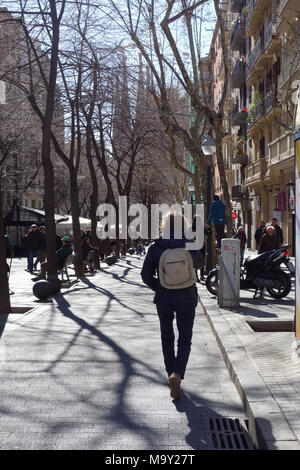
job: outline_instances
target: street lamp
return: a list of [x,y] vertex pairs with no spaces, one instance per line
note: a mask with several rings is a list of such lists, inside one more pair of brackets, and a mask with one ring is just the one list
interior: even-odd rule
[[212,138],[208,135],[206,135],[202,143],[202,150],[204,154],[205,155],[209,156],[216,152],[216,147],[215,143]]

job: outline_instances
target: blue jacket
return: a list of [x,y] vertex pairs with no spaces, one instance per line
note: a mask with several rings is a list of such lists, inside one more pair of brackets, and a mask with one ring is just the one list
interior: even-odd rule
[[212,220],[214,224],[215,225],[225,225],[226,223],[226,218],[225,207],[224,203],[220,200],[215,200],[211,205],[209,215],[207,222],[208,225],[210,225]]
[[[183,239],[164,239],[160,238],[153,243],[149,248],[142,268],[141,275],[143,282],[155,292],[154,303],[192,303],[193,305],[197,305],[198,295],[196,285],[182,289],[167,289],[161,286],[159,279],[159,260],[162,253],[168,248],[175,248],[184,247],[187,240]],[[190,252],[193,258],[193,250]]]

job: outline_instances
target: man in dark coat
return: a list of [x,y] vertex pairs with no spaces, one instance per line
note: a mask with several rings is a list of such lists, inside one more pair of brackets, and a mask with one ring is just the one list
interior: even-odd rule
[[259,247],[260,242],[265,229],[266,224],[265,221],[261,221],[259,227],[256,229],[254,237],[255,237],[256,243],[256,249],[260,248]]
[[[176,239],[174,232],[174,222],[175,216],[172,214],[168,216],[170,224],[170,229],[169,238],[160,238],[153,243],[149,248],[141,272],[141,276],[145,284],[149,286],[155,293],[154,300],[159,318],[160,323],[162,347],[164,358],[165,367],[169,378],[168,383],[171,389],[171,396],[174,398],[180,398],[180,385],[181,381],[184,377],[187,364],[190,353],[193,326],[198,297],[195,282],[189,287],[177,289],[169,289],[162,286],[159,273],[160,259],[162,255],[167,249],[184,248],[186,243],[182,233],[180,239]],[[173,322],[175,312],[178,331],[178,344],[177,355],[175,354],[174,343],[175,336],[174,335]]]
[[278,224],[278,223],[277,219],[273,217],[271,223],[275,230],[275,235],[278,241],[280,247],[283,243],[283,233],[281,228]]
[[36,224],[31,225],[31,229],[26,238],[26,241],[29,254],[28,263],[28,269],[31,274],[33,274],[33,261],[34,257],[37,257],[41,264],[43,261],[43,250],[45,246],[45,241],[43,236],[39,230]]

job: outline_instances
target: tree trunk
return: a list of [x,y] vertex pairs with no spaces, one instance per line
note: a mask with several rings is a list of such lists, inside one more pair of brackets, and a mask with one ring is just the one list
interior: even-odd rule
[[6,245],[4,236],[5,232],[4,224],[2,203],[1,184],[1,177],[0,179],[0,314],[7,314],[11,312],[11,308],[9,292],[8,279],[7,273],[6,252]]
[[232,208],[230,195],[227,182],[224,164],[222,146],[222,133],[216,125],[215,129],[215,133],[216,153],[219,172],[220,176],[221,184],[223,191],[226,214],[227,236],[232,237],[233,233],[232,212]]
[[70,189],[71,209],[72,219],[73,239],[74,245],[75,259],[74,263],[75,273],[78,278],[84,277],[84,266],[82,256],[82,248],[81,233],[79,217],[80,217],[79,199],[78,198],[79,191],[78,189],[76,173],[73,167],[69,167],[70,175]]

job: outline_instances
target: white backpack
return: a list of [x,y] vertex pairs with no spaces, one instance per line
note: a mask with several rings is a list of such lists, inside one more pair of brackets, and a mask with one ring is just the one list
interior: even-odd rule
[[171,289],[181,289],[190,287],[196,283],[196,275],[191,254],[184,248],[175,248],[173,249],[166,249],[162,254],[159,261],[159,277],[160,283],[164,288]]

